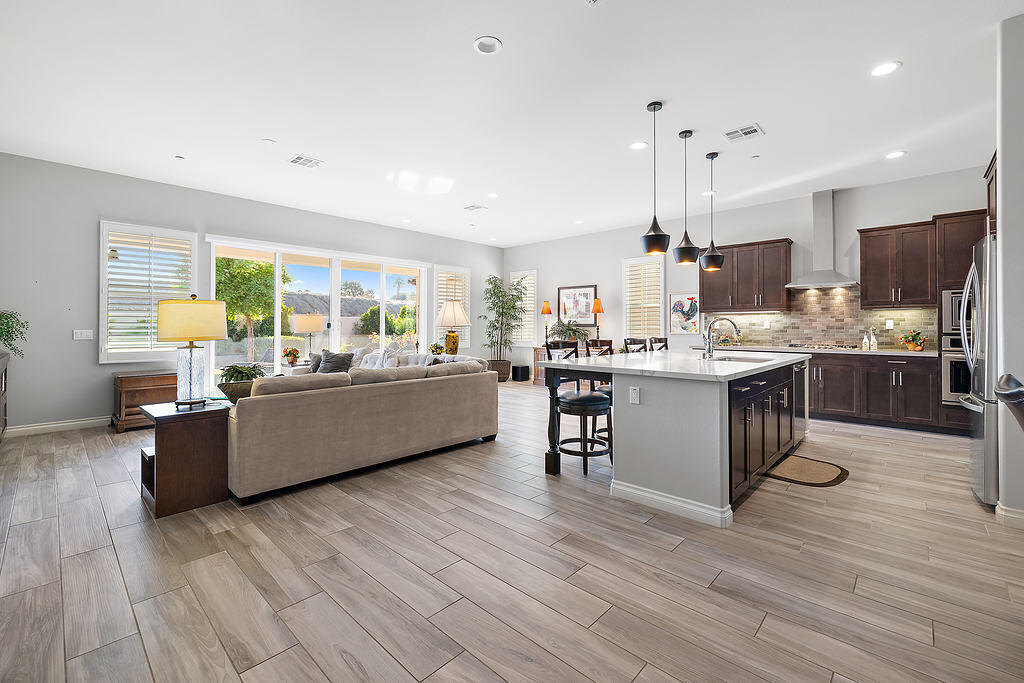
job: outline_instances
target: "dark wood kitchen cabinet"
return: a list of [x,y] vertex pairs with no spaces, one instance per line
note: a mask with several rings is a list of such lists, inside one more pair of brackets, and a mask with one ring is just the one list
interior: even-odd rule
[[782,239],[722,246],[718,248],[726,257],[725,266],[717,272],[700,271],[700,302],[703,311],[711,312],[769,311],[786,310],[790,309],[790,294],[786,286],[791,280],[791,251],[792,239]]
[[859,392],[860,382],[860,369],[858,357],[853,355],[834,355],[819,354],[813,356],[809,364],[810,374],[809,390],[811,394],[811,412],[823,417],[836,416],[857,416],[861,411],[861,404]]
[[771,467],[796,444],[796,435],[794,431],[795,403],[793,399],[793,366],[787,366],[730,382],[729,422],[730,428],[730,500],[734,501],[741,496]]
[[987,209],[976,210],[935,216],[937,263],[937,289],[961,289],[963,285],[972,262],[973,246],[986,235]]
[[862,308],[915,308],[933,306],[937,303],[936,272],[936,247],[935,222],[929,221],[904,225],[859,229],[861,262],[860,275]]
[[935,362],[909,362],[897,370],[896,378],[897,412],[900,423],[909,424],[934,425],[938,423],[939,397],[939,378]]

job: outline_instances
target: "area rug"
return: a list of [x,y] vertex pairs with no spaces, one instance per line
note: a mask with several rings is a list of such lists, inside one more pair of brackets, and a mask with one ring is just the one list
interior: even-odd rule
[[849,475],[847,470],[834,464],[791,454],[766,473],[766,476],[792,483],[820,487],[829,487],[837,485],[846,480]]

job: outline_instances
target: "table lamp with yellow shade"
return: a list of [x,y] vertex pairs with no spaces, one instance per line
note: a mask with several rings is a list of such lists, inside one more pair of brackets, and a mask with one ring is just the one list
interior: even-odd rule
[[323,316],[318,314],[307,313],[305,314],[297,314],[293,316],[292,332],[299,334],[303,334],[308,336],[309,343],[308,354],[313,354],[312,335],[323,331]]
[[203,347],[196,346],[195,342],[227,339],[225,302],[210,300],[198,300],[195,294],[189,299],[178,299],[162,300],[158,302],[157,341],[185,341],[189,344],[178,348],[177,369],[177,399],[175,403],[178,408],[192,408],[205,406],[205,356]]
[[552,313],[550,301],[546,300],[542,302],[541,314],[545,317],[545,329],[544,342],[546,346],[548,339],[548,325],[549,317]]
[[599,314],[605,313],[603,306],[603,304],[600,298],[595,298],[593,304],[592,310],[594,314],[595,322],[595,338],[600,340]]
[[445,353],[449,355],[457,355],[459,346],[459,337],[455,328],[471,325],[462,302],[457,300],[448,300],[443,303],[436,320],[436,324],[440,327],[448,327],[445,337]]

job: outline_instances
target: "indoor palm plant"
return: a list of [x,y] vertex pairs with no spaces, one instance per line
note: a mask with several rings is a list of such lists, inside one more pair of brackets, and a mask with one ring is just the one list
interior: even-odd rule
[[509,378],[512,362],[504,357],[513,348],[513,334],[522,324],[523,317],[526,312],[524,301],[526,294],[526,288],[521,279],[507,284],[500,277],[492,275],[485,281],[484,300],[490,315],[479,315],[480,319],[486,321],[485,332],[488,341],[484,346],[491,350],[490,369],[497,371],[499,381],[505,381]]

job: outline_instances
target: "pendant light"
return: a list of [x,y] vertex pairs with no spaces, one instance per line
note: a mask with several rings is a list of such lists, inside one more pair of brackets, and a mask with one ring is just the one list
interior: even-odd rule
[[714,215],[714,200],[715,196],[714,185],[714,161],[718,156],[719,152],[711,152],[705,155],[710,162],[710,226],[711,238],[708,250],[699,259],[701,268],[707,272],[712,272],[719,271],[724,263],[726,257],[716,248],[713,237]]
[[652,113],[653,184],[653,220],[650,228],[642,237],[642,247],[645,254],[650,255],[657,255],[664,254],[668,249],[670,242],[670,236],[661,229],[656,215],[657,207],[657,159],[656,150],[657,146],[656,131],[656,114],[663,106],[659,100],[648,104],[646,109]]
[[677,264],[684,265],[693,265],[697,263],[699,255],[699,247],[692,243],[688,234],[687,225],[687,145],[688,140],[693,134],[693,130],[684,130],[679,133],[679,137],[684,140],[683,188],[684,210],[684,235],[678,246],[673,249],[673,256]]

